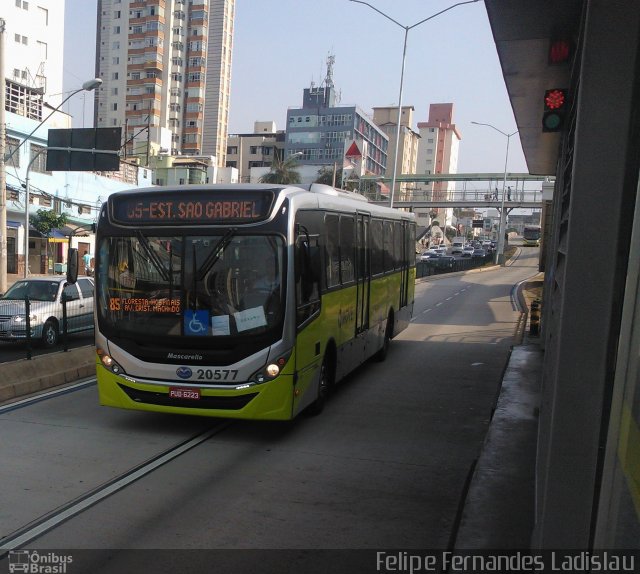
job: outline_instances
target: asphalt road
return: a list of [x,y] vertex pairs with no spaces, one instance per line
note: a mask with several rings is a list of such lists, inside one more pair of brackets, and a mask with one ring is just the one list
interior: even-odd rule
[[[353,565],[337,568],[342,559],[362,560],[368,571],[376,571],[376,549],[444,549],[452,547],[469,474],[480,451],[498,392],[518,316],[513,299],[514,284],[536,274],[537,250],[524,251],[512,267],[443,277],[418,283],[413,321],[393,342],[386,362],[365,364],[338,387],[320,417],[303,416],[291,423],[238,422],[122,411],[98,406],[96,388],[91,384],[12,410],[0,409],[0,456],[3,461],[3,487],[0,491],[0,532],[5,550],[15,546],[72,554],[81,572],[128,572],[136,561],[149,572],[211,571],[212,561],[226,572],[356,572]],[[178,553],[179,549],[253,549],[253,553]],[[307,553],[319,549],[362,549],[361,553]],[[132,549],[148,549],[154,552],[127,554]],[[264,555],[256,549],[280,549]],[[157,466],[139,468],[150,460]]]

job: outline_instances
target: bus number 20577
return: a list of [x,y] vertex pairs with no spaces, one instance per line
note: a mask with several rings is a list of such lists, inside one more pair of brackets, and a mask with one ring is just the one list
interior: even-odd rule
[[236,380],[238,374],[238,370],[222,369],[196,369],[196,378],[199,380],[216,380],[225,381],[229,380],[232,381]]

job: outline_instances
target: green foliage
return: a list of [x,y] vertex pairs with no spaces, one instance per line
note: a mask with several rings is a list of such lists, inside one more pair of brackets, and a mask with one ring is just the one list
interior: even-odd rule
[[[334,181],[333,166],[322,166],[318,171],[318,175],[314,183],[318,183],[327,185],[332,186]],[[336,170],[335,181],[337,183],[341,182],[342,174],[342,170]]]
[[356,175],[352,173],[344,182],[343,189],[350,191],[354,191],[354,192],[359,190],[360,178]]
[[31,216],[30,221],[34,228],[44,235],[48,237],[53,229],[58,229],[63,227],[67,222],[66,214],[57,214],[53,211],[49,210],[39,209],[36,214]]
[[269,172],[260,178],[260,183],[279,184],[294,184],[302,182],[299,172],[294,168],[298,165],[297,157],[291,156],[285,160],[275,159]]

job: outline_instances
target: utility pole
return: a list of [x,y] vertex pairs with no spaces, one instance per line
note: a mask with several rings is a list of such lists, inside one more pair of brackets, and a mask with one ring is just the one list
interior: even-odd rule
[[0,18],[0,293],[6,292],[7,288],[7,206],[6,179],[5,161],[6,143],[6,120],[5,107],[6,91],[4,62],[5,48],[5,31],[6,23],[4,19]]

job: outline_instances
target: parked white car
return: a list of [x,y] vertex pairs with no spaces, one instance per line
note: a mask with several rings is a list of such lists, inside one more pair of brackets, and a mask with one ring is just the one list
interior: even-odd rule
[[66,277],[36,277],[20,280],[10,287],[4,295],[0,297],[0,341],[26,341],[26,331],[25,299],[28,295],[30,305],[30,328],[32,337],[41,341],[44,346],[49,347],[55,346],[63,329],[63,314],[62,295],[66,296],[67,333],[75,333],[94,329],[94,281],[87,277],[80,277],[75,284],[66,284]]

